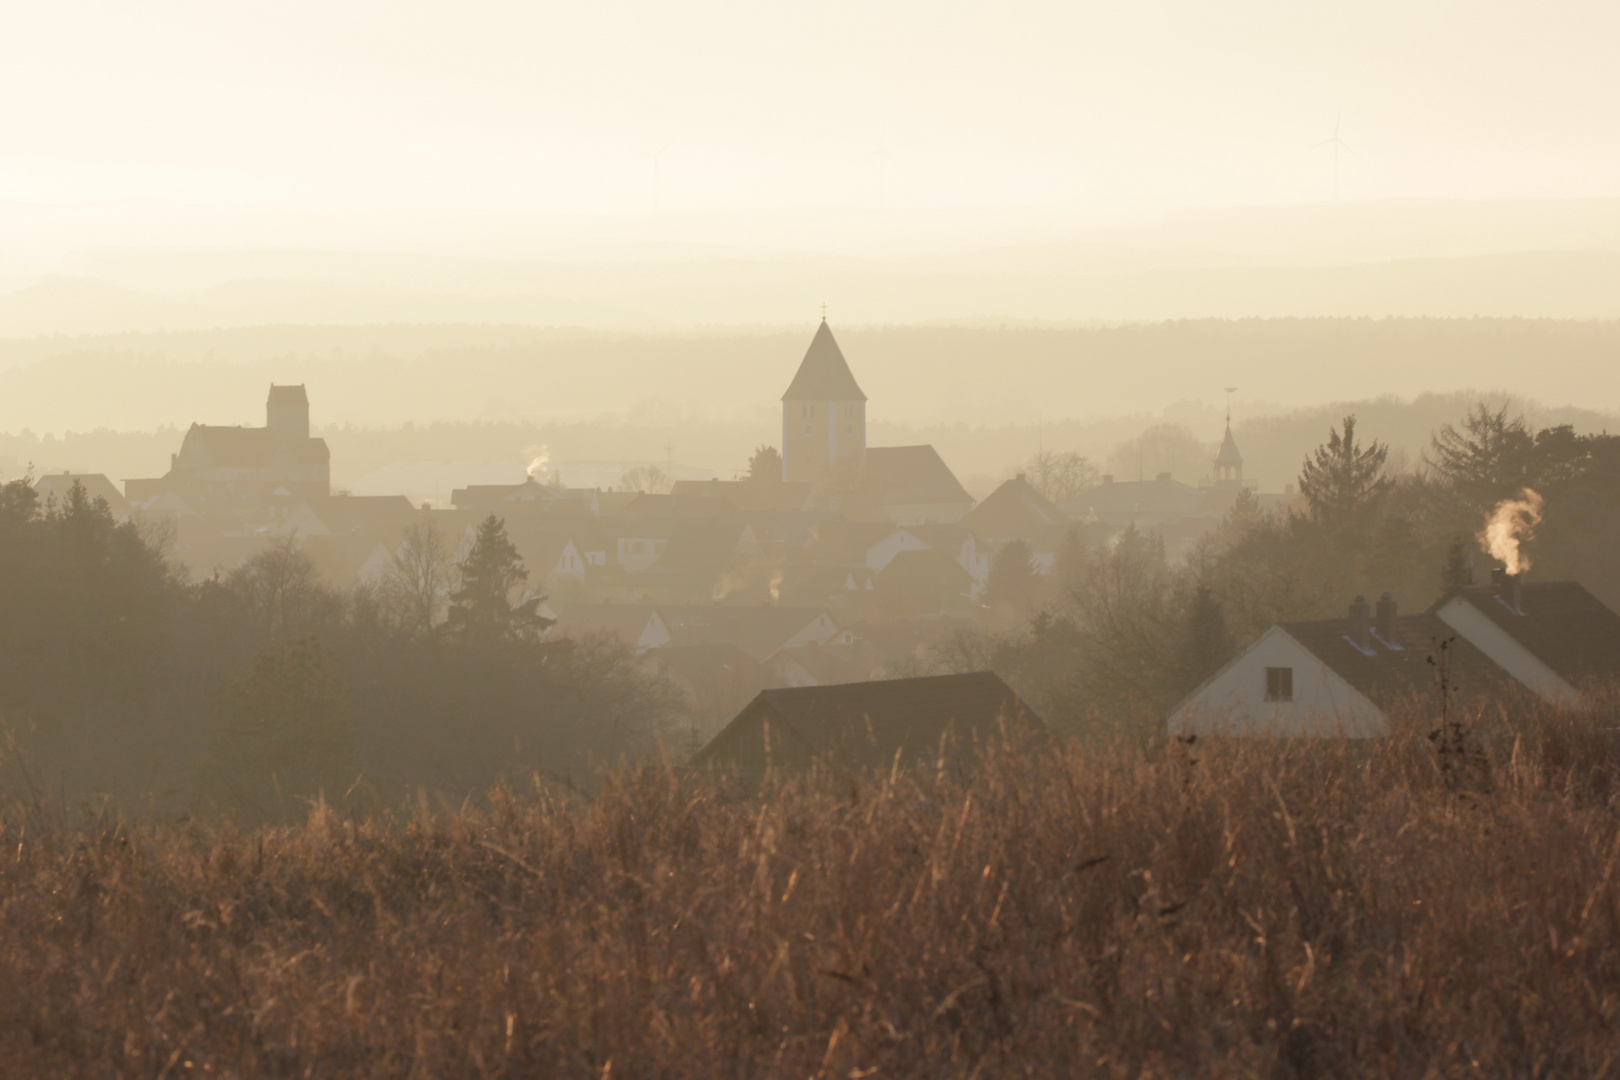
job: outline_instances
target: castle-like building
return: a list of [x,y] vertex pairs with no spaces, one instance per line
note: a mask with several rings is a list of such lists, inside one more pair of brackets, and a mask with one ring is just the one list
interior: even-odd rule
[[310,437],[309,402],[304,385],[270,387],[266,407],[266,426],[261,428],[193,424],[186,433],[179,452],[171,457],[171,470],[162,478],[126,481],[126,494],[132,504],[145,505],[166,494],[176,495],[192,508],[260,500],[277,492],[300,497],[325,496],[330,493],[329,451],[324,439]]

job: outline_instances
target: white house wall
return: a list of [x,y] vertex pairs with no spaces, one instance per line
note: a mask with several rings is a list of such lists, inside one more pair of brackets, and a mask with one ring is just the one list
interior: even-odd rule
[[[1169,734],[1363,738],[1386,734],[1389,722],[1381,710],[1281,628],[1273,627],[1168,717]],[[1266,669],[1270,667],[1292,668],[1293,700],[1288,702],[1265,701]]]

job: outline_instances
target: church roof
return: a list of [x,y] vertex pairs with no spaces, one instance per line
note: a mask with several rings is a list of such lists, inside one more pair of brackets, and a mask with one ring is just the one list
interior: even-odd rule
[[824,318],[819,326],[795,376],[782,400],[829,401],[868,400],[857,383]]
[[1223,441],[1214,462],[1218,466],[1228,465],[1237,466],[1242,464],[1242,458],[1232,434],[1229,420]]
[[869,447],[866,452],[865,486],[885,506],[913,504],[964,504],[970,507],[974,501],[931,445],[895,447]]

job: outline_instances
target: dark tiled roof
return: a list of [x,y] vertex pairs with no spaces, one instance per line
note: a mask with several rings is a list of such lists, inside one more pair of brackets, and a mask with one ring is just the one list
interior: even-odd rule
[[1453,640],[1448,650],[1448,667],[1452,683],[1463,697],[1496,696],[1511,692],[1518,685],[1497,665],[1432,613],[1400,616],[1396,621],[1396,641],[1386,643],[1373,636],[1369,636],[1370,655],[1356,648],[1349,639],[1349,618],[1279,623],[1281,628],[1363,695],[1382,707],[1403,699],[1428,697],[1437,700],[1436,668],[1427,661],[1437,654],[1438,642]]
[[908,756],[934,751],[949,726],[964,743],[975,734],[993,732],[1001,716],[1040,727],[1044,725],[994,672],[975,673],[763,691],[702,753],[699,759],[721,756],[730,742],[747,733],[735,730],[763,718],[786,725],[813,754],[850,754],[877,768],[889,764],[898,752]]
[[[1588,680],[1620,677],[1620,617],[1575,581],[1525,582],[1520,586],[1519,615],[1508,606],[1512,602],[1494,586],[1474,586],[1454,594],[1462,597],[1564,679],[1576,685]],[[1432,611],[1447,602],[1444,598]]]
[[198,424],[189,429],[182,446],[182,455],[185,451],[185,444],[193,442],[204,449],[211,464],[218,467],[237,468],[267,468],[282,460],[303,463],[323,463],[329,459],[329,451],[324,439],[280,440],[269,429],[234,426],[210,426]]
[[1002,484],[964,517],[962,524],[988,540],[1020,539],[1028,542],[1050,541],[1054,533],[1059,536],[1072,524],[1054,505],[1024,479],[1015,478]]
[[865,486],[885,505],[971,503],[974,501],[931,445],[895,447],[870,447],[866,450],[865,471]]
[[867,400],[857,383],[827,324],[824,319],[819,326],[795,376],[782,400],[836,401]]

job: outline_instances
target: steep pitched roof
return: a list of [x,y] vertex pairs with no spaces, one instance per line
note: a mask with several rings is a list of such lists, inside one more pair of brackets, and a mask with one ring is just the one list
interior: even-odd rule
[[1496,696],[1512,692],[1518,685],[1506,672],[1432,613],[1398,616],[1394,642],[1385,642],[1370,634],[1366,652],[1352,644],[1349,618],[1285,622],[1278,625],[1355,689],[1381,707],[1401,699],[1426,697],[1437,701],[1436,671],[1429,658],[1436,655],[1439,642],[1448,641],[1448,666],[1451,682],[1465,697]]
[[306,464],[319,464],[329,461],[329,450],[324,438],[314,438],[287,441],[277,439],[271,429],[263,427],[219,426],[193,424],[183,439],[181,454],[182,459],[188,458],[187,445],[194,445],[203,451],[213,466],[229,468],[269,468],[280,460]]
[[53,498],[59,503],[65,503],[74,484],[79,483],[91,500],[104,499],[114,517],[128,517],[131,508],[123,493],[103,474],[61,472],[43,474],[36,479],[34,488],[42,503]]
[[931,445],[894,447],[870,447],[866,450],[865,485],[883,505],[973,503],[973,498],[962,486]]
[[992,671],[952,675],[765,690],[697,755],[699,761],[720,759],[747,739],[761,717],[786,728],[813,755],[843,753],[872,766],[885,766],[899,753],[906,757],[937,750],[948,726],[964,744],[975,733],[992,732],[1001,716],[1040,728],[1045,726]]
[[1431,608],[1432,612],[1454,597],[1460,596],[1565,680],[1577,685],[1590,678],[1604,679],[1620,676],[1620,617],[1576,581],[1521,583],[1517,611],[1511,607],[1511,597],[1496,585],[1473,586],[1451,594]]
[[1034,542],[1062,535],[1072,522],[1021,476],[1007,481],[967,513],[961,524],[989,540],[1019,539]]
[[819,326],[791,384],[781,400],[839,401],[868,400],[860,389],[824,318]]
[[1231,431],[1230,423],[1228,420],[1223,441],[1213,463],[1219,466],[1240,466],[1243,460]]

